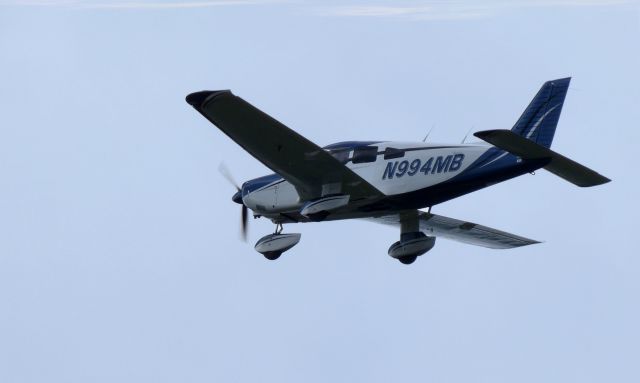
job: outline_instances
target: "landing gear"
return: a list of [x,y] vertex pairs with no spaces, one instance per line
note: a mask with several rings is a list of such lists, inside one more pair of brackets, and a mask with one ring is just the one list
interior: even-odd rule
[[[420,256],[432,249],[435,244],[435,237],[429,237],[420,231],[419,222],[419,218],[417,212],[406,212],[401,215],[401,231],[400,240],[392,244],[388,250],[388,255],[407,265],[412,264]],[[428,215],[432,208],[429,207]]]
[[429,251],[435,245],[435,237],[429,237],[421,232],[415,232],[411,233],[403,233],[401,236],[401,240],[392,244],[388,251],[388,254],[402,263],[408,265],[414,263],[417,257]]
[[277,251],[279,252],[271,252],[263,253],[263,256],[267,259],[272,261],[277,259],[282,255],[282,251]]
[[282,234],[283,226],[281,223],[277,223],[274,233],[263,237],[256,243],[255,250],[262,254],[267,260],[277,260],[282,254],[282,253],[290,249],[300,241],[301,234],[297,233],[292,233]]
[[417,258],[417,256],[405,256],[397,258],[400,262],[406,265],[412,264]]

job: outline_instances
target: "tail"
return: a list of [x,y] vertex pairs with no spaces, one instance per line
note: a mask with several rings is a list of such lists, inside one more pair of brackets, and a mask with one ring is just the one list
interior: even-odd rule
[[550,149],[570,81],[570,77],[546,82],[542,87],[511,130],[490,130],[473,133],[475,136],[524,160],[545,161],[544,169],[576,185],[583,187],[595,186],[609,182],[608,178]]
[[550,148],[560,116],[562,108],[568,89],[571,78],[566,78],[549,81],[543,84],[541,88],[517,121],[511,131],[536,143],[547,148]]

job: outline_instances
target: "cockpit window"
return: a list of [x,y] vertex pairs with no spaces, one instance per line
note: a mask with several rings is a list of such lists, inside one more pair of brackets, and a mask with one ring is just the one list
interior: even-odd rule
[[367,146],[365,147],[361,147],[354,149],[352,160],[353,164],[361,163],[365,163],[377,161],[376,160],[378,148],[377,146]]
[[384,159],[388,159],[399,158],[404,157],[405,153],[405,151],[404,150],[395,148],[387,147],[385,150],[384,155]]
[[349,158],[350,150],[348,149],[337,149],[335,150],[330,150],[329,153],[335,158],[339,161],[344,164],[344,163],[348,162]]

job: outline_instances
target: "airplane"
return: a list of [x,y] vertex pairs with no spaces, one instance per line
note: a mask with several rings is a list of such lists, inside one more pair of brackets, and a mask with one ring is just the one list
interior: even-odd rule
[[430,213],[433,206],[495,184],[542,168],[580,187],[589,187],[608,183],[610,179],[550,149],[571,77],[545,82],[511,130],[501,129],[480,131],[473,134],[489,144],[439,144],[422,142],[346,141],[320,147],[227,90],[194,92],[188,95],[186,101],[230,138],[275,173],[244,182],[231,199],[242,206],[242,232],[246,239],[248,209],[252,210],[254,218],[266,217],[276,225],[275,232],[259,239],[254,249],[273,261],[300,241],[301,233],[283,233],[283,224],[358,219],[363,219],[399,227],[401,237],[388,248],[388,255],[404,264],[410,264],[434,247],[436,237],[494,249],[510,249],[540,242],[474,223]]

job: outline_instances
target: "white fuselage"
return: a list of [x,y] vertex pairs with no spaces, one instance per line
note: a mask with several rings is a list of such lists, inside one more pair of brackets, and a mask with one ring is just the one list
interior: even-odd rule
[[[421,143],[381,142],[368,146],[376,148],[377,154],[373,157],[358,159],[358,149],[340,150],[328,150],[341,153],[334,155],[346,161],[345,165],[381,192],[384,196],[393,196],[427,188],[451,179],[463,171],[490,148],[486,146],[474,145],[444,145]],[[299,212],[307,201],[302,199],[292,184],[281,178],[243,195],[242,202],[258,215],[266,215],[290,212]]]

